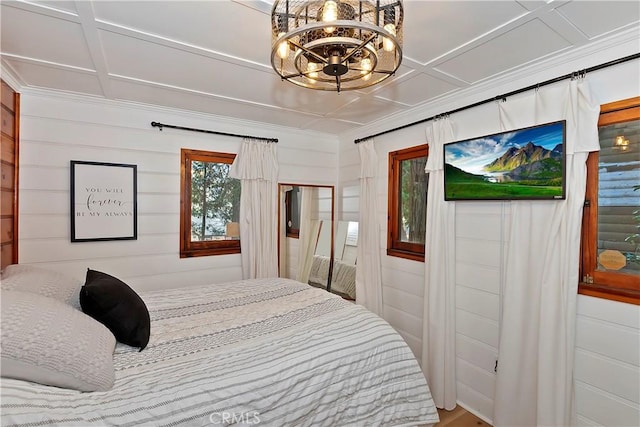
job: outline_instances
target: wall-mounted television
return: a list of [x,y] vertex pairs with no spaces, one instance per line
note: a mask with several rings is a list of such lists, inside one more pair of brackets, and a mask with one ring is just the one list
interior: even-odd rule
[[564,150],[566,121],[563,120],[444,144],[444,186],[445,200],[560,200],[565,199],[565,154]]

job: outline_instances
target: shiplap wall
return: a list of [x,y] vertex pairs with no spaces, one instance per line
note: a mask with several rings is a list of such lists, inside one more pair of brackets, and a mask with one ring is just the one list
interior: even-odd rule
[[[495,376],[494,370],[499,342],[500,300],[502,257],[505,250],[504,237],[509,223],[508,202],[457,202],[456,209],[456,342],[457,397],[460,404],[485,420],[492,422]],[[640,426],[639,374],[640,370],[640,306],[578,296],[576,359],[575,371],[578,420],[581,425],[626,426]],[[381,226],[382,279],[384,316],[405,339],[419,359],[422,354],[422,333],[424,285],[424,263],[386,256],[387,174],[388,152],[425,143],[426,123],[374,138],[379,161],[378,216]],[[475,100],[451,98],[438,105],[429,105],[409,116],[379,124],[376,128],[359,130],[358,134],[342,135],[339,150],[340,192],[343,196],[339,211],[340,219],[357,219],[359,158],[353,139],[405,124],[468,104]],[[640,62],[636,61],[596,72],[588,76],[594,97],[601,104],[640,95]],[[495,105],[487,104],[452,116],[456,140],[489,134],[499,130]],[[502,87],[494,88],[492,94],[503,93],[567,72],[550,66],[545,77],[526,76],[519,80],[514,78]],[[580,65],[562,64],[570,70],[584,68]],[[475,93],[477,100],[492,97]],[[615,58],[616,52],[608,52]],[[612,59],[603,57],[602,62]]]
[[638,306],[579,295],[577,311],[575,369],[576,389],[576,404],[578,416],[578,426],[640,426],[640,311]]
[[[82,279],[87,268],[98,269],[117,276],[138,290],[185,286],[241,279],[241,255],[189,258],[179,259],[180,148],[186,148],[236,153],[242,140],[237,138],[167,129],[161,132],[150,126],[151,121],[226,132],[279,138],[278,149],[280,181],[335,185],[337,158],[337,138],[327,135],[228,120],[220,118],[126,103],[106,101],[41,91],[24,91],[22,95],[20,173],[20,263],[34,264],[70,273]],[[134,164],[138,165],[138,240],[132,241],[70,243],[69,198],[69,160],[82,160]]]

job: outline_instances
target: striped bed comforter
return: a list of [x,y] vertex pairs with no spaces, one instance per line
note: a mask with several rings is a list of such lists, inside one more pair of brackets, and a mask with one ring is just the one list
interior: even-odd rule
[[151,337],[148,347],[141,351],[118,343],[114,356],[116,382],[110,391],[85,393],[8,379],[2,379],[1,426],[21,425],[102,426],[246,425],[275,426],[412,426],[436,423],[438,418],[426,381],[412,353],[401,337],[383,320],[364,309],[327,292],[295,281],[275,278],[250,280],[199,287],[142,293],[151,315]]

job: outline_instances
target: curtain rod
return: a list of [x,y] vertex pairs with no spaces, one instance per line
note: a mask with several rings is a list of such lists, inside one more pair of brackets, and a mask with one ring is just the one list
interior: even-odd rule
[[507,97],[535,89],[570,78],[574,78],[580,76],[605,68],[640,58],[640,53],[631,55],[578,71],[567,74],[513,91],[508,93],[481,101],[440,114],[423,119],[375,134],[366,137],[355,139],[353,143],[357,144],[365,140],[407,128],[419,124],[469,109],[491,102],[502,100],[506,100]]
[[278,138],[272,138],[260,137],[221,132],[201,129],[185,127],[165,124],[153,121],[155,122],[151,122],[151,127],[158,127],[161,132],[164,127],[169,128],[183,130],[205,133],[212,134],[228,136],[253,139],[276,143],[278,142]]

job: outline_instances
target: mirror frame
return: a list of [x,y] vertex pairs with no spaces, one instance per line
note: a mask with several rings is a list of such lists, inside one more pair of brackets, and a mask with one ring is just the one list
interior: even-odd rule
[[331,189],[331,237],[330,258],[327,282],[327,291],[331,293],[331,282],[333,271],[333,264],[335,253],[334,244],[335,246],[335,186],[331,185],[297,183],[279,182],[278,185],[278,276],[281,277],[280,266],[280,250],[282,242],[281,241],[281,217],[282,213],[281,208],[282,204],[281,195],[282,193],[281,188],[284,186],[309,187]]

